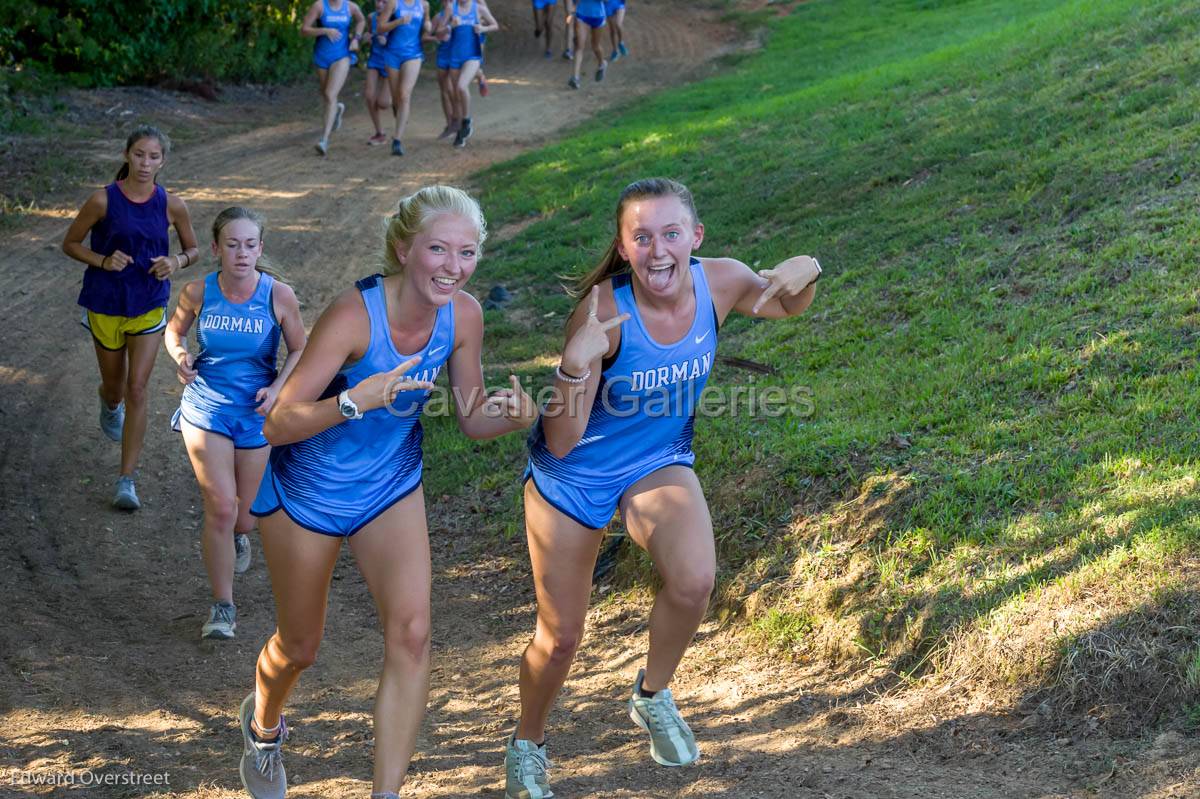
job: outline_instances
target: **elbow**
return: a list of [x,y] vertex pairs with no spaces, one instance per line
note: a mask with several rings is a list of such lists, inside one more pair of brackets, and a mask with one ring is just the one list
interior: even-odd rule
[[285,426],[280,424],[279,415],[273,407],[268,413],[263,426],[263,435],[271,446],[279,446],[292,443],[296,439],[289,434]]

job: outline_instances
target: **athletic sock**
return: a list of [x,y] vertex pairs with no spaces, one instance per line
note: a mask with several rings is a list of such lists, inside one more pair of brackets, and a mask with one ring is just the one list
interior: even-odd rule
[[257,728],[257,723],[251,721],[250,729],[252,737],[259,743],[272,743],[278,740],[282,732],[283,723],[282,716],[280,720],[273,728],[260,732]]
[[641,697],[646,698],[653,698],[657,692],[653,691],[648,691],[643,687],[639,687],[639,693]]

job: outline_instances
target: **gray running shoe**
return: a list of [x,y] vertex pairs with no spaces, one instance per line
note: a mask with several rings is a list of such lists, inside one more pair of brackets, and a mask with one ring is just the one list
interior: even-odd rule
[[328,142],[324,139],[319,140],[315,146],[316,151],[319,155],[323,156],[327,155],[328,149]]
[[208,619],[202,627],[202,638],[213,640],[228,640],[235,637],[236,623],[236,608],[233,604],[218,602],[211,606]]
[[122,438],[125,415],[125,407],[123,401],[114,409],[110,409],[101,396],[100,401],[99,423],[102,432],[113,441],[120,442]]
[[286,724],[281,715],[280,734],[274,741],[260,742],[251,731],[251,723],[254,713],[255,693],[251,692],[243,701],[239,712],[240,726],[243,737],[244,749],[239,768],[240,777],[247,791],[253,799],[285,799],[287,786],[286,775],[281,756],[281,747],[288,735]]
[[252,560],[250,539],[247,534],[235,533],[234,537],[235,555],[234,572],[237,574],[245,573],[249,568]]
[[344,103],[338,101],[337,105],[333,129],[335,131],[340,130],[342,124],[342,120],[345,109]]
[[551,799],[555,796],[549,784],[548,771],[552,764],[547,757],[545,745],[539,747],[532,741],[515,739],[515,734],[507,739],[505,763],[506,771],[505,799]]
[[629,714],[632,720],[650,733],[652,758],[662,766],[683,766],[693,762],[700,756],[693,733],[680,715],[669,689],[662,689],[650,697],[642,697],[641,690],[644,678],[644,668],[638,672],[629,702]]
[[114,497],[112,501],[113,508],[132,511],[140,508],[140,502],[136,493],[133,477],[121,476],[116,480]]

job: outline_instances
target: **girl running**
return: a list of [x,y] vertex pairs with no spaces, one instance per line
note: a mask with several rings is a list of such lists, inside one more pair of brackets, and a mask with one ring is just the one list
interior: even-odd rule
[[[199,253],[186,203],[156,183],[169,151],[169,138],[155,127],[146,125],[136,128],[125,141],[124,160],[114,182],[90,195],[64,236],[62,248],[67,255],[87,265],[78,302],[84,308],[82,323],[92,334],[100,372],[100,428],[106,436],[122,444],[121,464],[112,504],[121,510],[135,510],[140,507],[133,478],[143,444],[147,415],[147,385],[166,320],[166,308],[170,294],[170,276],[197,260]],[[182,251],[169,255],[170,226],[175,228]],[[90,234],[90,248],[82,242]]]
[[538,38],[545,34],[545,44],[544,57],[548,59],[553,57],[552,46],[554,19],[557,0],[531,0],[535,31],[534,36]]
[[607,14],[604,0],[578,0],[575,12],[573,74],[567,85],[573,89],[580,89],[580,84],[585,42],[590,44],[597,63],[595,78],[597,82],[603,80],[608,63],[603,54],[600,39],[600,29],[606,26]]
[[279,750],[288,733],[280,711],[301,672],[313,663],[322,637],[330,578],[342,544],[346,538],[378,608],[386,648],[375,703],[375,759],[373,797],[395,799],[405,776],[427,700],[430,647],[430,560],[423,493],[420,415],[439,372],[448,367],[460,428],[471,439],[487,439],[529,427],[537,413],[532,400],[511,376],[512,387],[485,398],[480,358],[483,327],[481,304],[462,290],[475,270],[486,228],[478,203],[458,189],[434,185],[402,200],[388,224],[384,252],[386,274],[364,278],[334,301],[317,322],[305,352],[267,419],[264,432],[275,447],[252,512],[260,518],[261,536],[276,602],[278,628],[258,656],[256,690],[245,698],[240,711],[244,750],[239,773],[254,798],[283,797],[287,784]]
[[[323,134],[315,146],[318,155],[327,155],[329,135],[340,128],[345,107],[338,98],[351,66],[357,62],[357,52],[366,21],[358,5],[350,0],[315,0],[304,16],[301,31],[303,36],[315,38],[313,62],[316,69],[323,106]],[[349,34],[352,21],[355,27],[354,34]]]
[[610,55],[610,61],[617,61],[620,57],[628,55],[628,49],[624,40],[624,21],[626,4],[625,0],[605,0],[605,8],[612,47]]
[[429,3],[424,0],[389,0],[383,8],[392,8],[392,19],[381,23],[381,30],[388,32],[387,61],[388,82],[391,88],[395,124],[391,147],[392,155],[403,156],[402,138],[409,118],[412,93],[423,61],[422,42],[431,29]]
[[632,720],[650,733],[652,758],[661,765],[682,766],[699,757],[694,737],[675,705],[668,685],[707,608],[716,570],[713,533],[705,497],[692,469],[694,412],[714,360],[720,323],[733,311],[761,318],[783,318],[802,313],[812,301],[820,269],[814,258],[799,256],[757,273],[733,258],[695,258],[704,233],[688,189],[672,180],[648,179],[627,186],[617,203],[617,232],[600,264],[576,286],[580,301],[570,319],[553,397],[531,434],[524,496],[527,534],[538,604],[536,630],[522,657],[520,672],[521,717],[506,750],[506,796],[510,799],[540,799],[551,796],[544,743],[546,720],[572,663],[583,633],[593,569],[604,528],[618,507],[631,539],[649,553],[663,581],[649,617],[649,657],[634,681],[628,705]]
[[470,114],[470,85],[481,65],[482,55],[480,35],[497,30],[499,26],[484,0],[467,0],[467,7],[463,7],[460,0],[450,0],[448,4],[450,16],[442,19],[442,24],[449,26],[450,38],[449,78],[454,109],[454,116],[459,123],[453,146],[463,148],[473,132]]
[[386,3],[382,1],[376,10],[368,16],[368,23],[371,36],[364,96],[370,117],[374,127],[374,134],[366,141],[370,147],[388,142],[388,136],[383,132],[382,119],[384,114],[392,110],[392,94],[388,79],[386,53],[389,35],[379,31],[379,16]]
[[[304,348],[305,332],[294,290],[279,280],[263,259],[263,222],[256,213],[236,206],[223,210],[213,222],[211,247],[221,270],[184,285],[165,335],[167,351],[176,363],[179,380],[185,385],[180,405],[171,422],[174,429],[181,432],[202,493],[204,508],[202,553],[214,600],[200,637],[227,640],[235,636],[236,610],[232,596],[233,574],[245,572],[250,564],[249,532],[255,527],[248,509],[258,489],[270,448],[262,433],[263,421]],[[282,369],[276,372],[278,346],[281,334],[289,350]],[[198,318],[195,355],[187,347],[187,333]]]

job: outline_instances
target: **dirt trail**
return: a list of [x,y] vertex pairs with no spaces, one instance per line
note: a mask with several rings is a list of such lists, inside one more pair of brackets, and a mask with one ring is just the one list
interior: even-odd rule
[[[139,484],[144,510],[123,516],[107,506],[119,452],[95,430],[95,364],[91,344],[75,322],[78,271],[57,249],[67,221],[89,188],[80,186],[77,197],[5,235],[0,282],[0,570],[7,603],[0,643],[0,795],[225,797],[242,795],[235,767],[241,744],[231,712],[253,681],[254,655],[274,626],[269,584],[261,559],[236,584],[238,639],[218,645],[197,640],[208,598],[199,552],[200,499],[180,440],[166,428],[179,392],[165,354],[152,382],[151,424]],[[562,797],[911,797],[1196,796],[1194,744],[1170,733],[1151,741],[1059,740],[1035,733],[1012,734],[1016,724],[1002,708],[918,718],[874,696],[881,676],[865,673],[836,681],[801,668],[731,657],[737,646],[710,624],[680,671],[676,688],[705,752],[697,767],[664,770],[651,764],[642,735],[625,718],[622,701],[644,651],[645,602],[630,601],[593,610],[588,639],[551,725],[557,794]],[[310,322],[332,296],[367,271],[378,246],[379,219],[401,194],[431,181],[461,181],[474,170],[537,145],[610,104],[700,73],[732,34],[693,9],[667,4],[636,4],[630,13],[632,59],[616,63],[603,85],[587,80],[579,93],[566,90],[567,62],[541,58],[524,1],[495,0],[493,7],[505,28],[487,45],[493,96],[475,103],[476,135],[464,152],[433,140],[441,126],[432,74],[422,74],[403,160],[362,145],[369,132],[357,73],[344,97],[351,112],[325,160],[312,155],[316,117],[288,111],[276,123],[180,149],[164,181],[188,200],[200,236],[218,208],[237,201],[262,210],[270,218],[269,253],[288,270]],[[469,509],[429,497],[434,567],[434,676],[429,709],[406,797],[502,796],[502,738],[514,720],[518,656],[533,626],[533,595],[522,543],[489,552],[473,537]],[[361,797],[369,793],[371,764],[370,710],[382,644],[366,588],[347,555],[336,570],[323,655],[301,682],[288,709],[295,729],[286,757],[294,796]],[[131,773],[169,775],[169,786],[89,785],[86,780]],[[75,787],[19,784],[56,774],[75,774]],[[89,146],[105,160],[120,150],[115,134]]]

